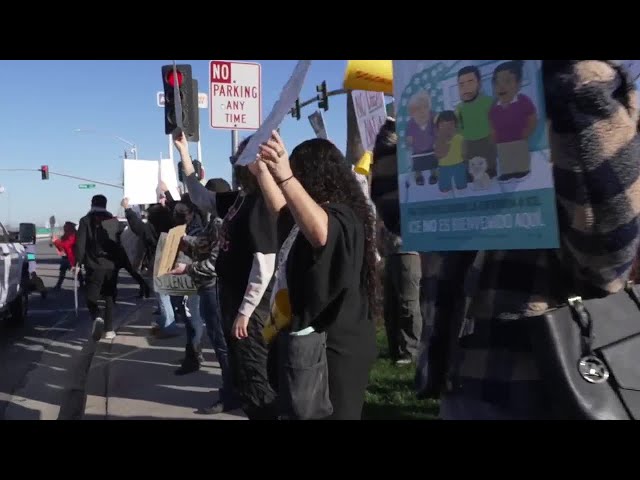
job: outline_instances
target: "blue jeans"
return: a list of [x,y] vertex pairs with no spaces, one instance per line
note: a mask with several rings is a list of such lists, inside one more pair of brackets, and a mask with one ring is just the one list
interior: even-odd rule
[[451,191],[453,187],[453,182],[458,190],[460,190],[467,188],[467,172],[464,161],[458,164],[449,166],[439,166],[439,176],[438,178],[439,188],[441,192],[447,192]]
[[178,328],[175,319],[175,309],[176,297],[172,297],[167,294],[156,293],[156,297],[158,301],[160,309],[160,319],[159,326],[162,331],[172,331]]
[[232,374],[229,361],[229,354],[222,326],[222,319],[219,307],[217,293],[217,288],[214,286],[199,290],[200,302],[200,311],[205,323],[207,335],[210,341],[220,365],[223,385],[220,398],[226,410],[235,409],[241,405],[236,395],[233,385]]
[[191,343],[195,350],[199,351],[204,331],[203,319],[201,313],[201,299],[199,294],[187,296],[186,306],[189,311],[189,315],[185,315],[185,323],[187,339],[187,343]]

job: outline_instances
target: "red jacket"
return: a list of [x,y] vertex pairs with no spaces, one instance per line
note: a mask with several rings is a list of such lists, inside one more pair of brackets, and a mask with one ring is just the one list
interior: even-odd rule
[[76,243],[76,233],[68,234],[63,234],[62,238],[54,240],[54,244],[58,249],[63,251],[66,255],[71,265],[74,266],[75,264],[75,260],[74,247]]

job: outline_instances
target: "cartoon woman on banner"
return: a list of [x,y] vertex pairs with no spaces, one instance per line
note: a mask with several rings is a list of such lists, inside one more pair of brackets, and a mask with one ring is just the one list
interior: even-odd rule
[[512,60],[498,65],[494,71],[492,79],[496,100],[489,113],[489,120],[491,125],[493,137],[497,146],[498,160],[499,181],[503,183],[523,180],[529,175],[531,168],[531,156],[528,139],[535,131],[537,123],[537,110],[532,100],[526,95],[520,92],[522,84],[524,61]]
[[424,185],[424,179],[421,171],[430,170],[429,184],[433,185],[437,183],[437,175],[438,161],[434,153],[435,132],[435,115],[432,109],[432,104],[430,94],[425,90],[419,90],[417,93],[413,94],[409,100],[408,105],[409,118],[406,131],[406,141],[408,149],[412,152],[412,163],[416,178],[416,185]]

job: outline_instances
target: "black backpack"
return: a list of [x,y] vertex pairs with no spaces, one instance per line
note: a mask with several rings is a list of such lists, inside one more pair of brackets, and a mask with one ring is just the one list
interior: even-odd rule
[[107,218],[103,217],[93,216],[92,221],[92,238],[90,243],[97,258],[105,258],[117,263],[121,260],[121,256],[123,249],[121,242],[121,236],[125,227],[117,218],[113,217]]

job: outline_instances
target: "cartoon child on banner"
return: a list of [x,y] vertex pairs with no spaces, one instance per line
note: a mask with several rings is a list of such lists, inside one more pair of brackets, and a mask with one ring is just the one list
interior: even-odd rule
[[435,115],[432,110],[432,104],[430,95],[424,90],[419,90],[409,99],[408,106],[409,118],[406,130],[406,139],[407,147],[412,153],[412,163],[417,185],[424,185],[424,179],[421,171],[430,170],[429,184],[433,185],[437,183],[437,175],[438,161],[434,153],[435,129]]
[[461,101],[456,108],[460,129],[464,139],[463,150],[464,161],[468,170],[469,162],[472,158],[480,157],[485,159],[487,166],[487,173],[493,179],[497,174],[497,165],[496,160],[497,154],[495,144],[491,135],[491,127],[489,121],[489,113],[494,102],[493,98],[481,93],[481,74],[478,66],[465,66],[458,71],[458,88]]
[[438,183],[440,191],[445,194],[452,193],[453,185],[459,190],[463,190],[467,188],[467,183],[468,173],[465,164],[462,151],[463,141],[463,137],[458,131],[458,121],[455,113],[449,109],[438,114],[436,121],[436,128],[437,134],[435,144],[435,154],[438,159]]
[[520,181],[529,175],[531,167],[531,157],[528,139],[534,133],[537,123],[537,111],[533,102],[526,94],[519,93],[522,82],[524,61],[511,60],[498,65],[494,71],[492,80],[495,94],[497,100],[489,112],[489,118],[497,148],[498,155],[499,181],[504,183],[514,181]]

